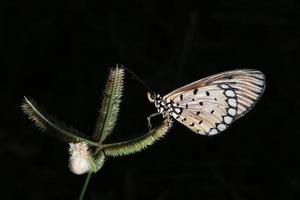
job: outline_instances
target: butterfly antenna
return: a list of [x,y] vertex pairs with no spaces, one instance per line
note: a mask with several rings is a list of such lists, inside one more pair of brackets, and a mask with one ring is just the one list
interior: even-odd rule
[[133,72],[129,69],[123,65],[121,64],[120,66],[130,73],[134,79],[138,81],[140,83],[145,87],[146,87],[147,90],[151,92],[152,90],[144,81]]

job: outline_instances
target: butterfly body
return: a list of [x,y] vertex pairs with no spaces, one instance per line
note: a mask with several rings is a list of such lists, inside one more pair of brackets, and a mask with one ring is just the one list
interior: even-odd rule
[[182,113],[182,108],[178,107],[179,105],[176,104],[172,101],[163,99],[158,93],[155,97],[154,102],[154,104],[157,109],[158,113],[161,113],[164,117],[172,116],[174,118]]
[[150,102],[154,103],[158,113],[162,114],[164,118],[174,119],[181,123],[196,133],[209,136],[218,134],[228,128],[231,123],[242,116],[252,108],[263,92],[265,87],[265,77],[260,71],[249,69],[245,70],[234,70],[213,75],[199,80],[175,90],[163,97],[154,93],[148,95]]

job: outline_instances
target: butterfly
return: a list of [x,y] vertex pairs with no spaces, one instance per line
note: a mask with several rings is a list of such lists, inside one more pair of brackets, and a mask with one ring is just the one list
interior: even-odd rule
[[153,92],[148,92],[147,95],[150,102],[154,104],[158,112],[148,117],[148,122],[150,122],[150,118],[161,113],[165,119],[166,118],[170,120],[174,119],[181,123],[198,134],[210,136],[215,135],[225,130],[235,121],[247,113],[256,103],[264,91],[265,87],[265,75],[260,71],[253,69],[238,69],[224,72],[209,76],[179,88],[164,96],[162,96]]

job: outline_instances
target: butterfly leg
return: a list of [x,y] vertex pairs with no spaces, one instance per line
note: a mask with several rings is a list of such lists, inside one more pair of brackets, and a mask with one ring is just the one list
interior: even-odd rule
[[151,122],[151,118],[157,116],[161,114],[162,113],[156,112],[158,113],[154,113],[147,117],[148,124],[149,130],[150,132],[152,128]]

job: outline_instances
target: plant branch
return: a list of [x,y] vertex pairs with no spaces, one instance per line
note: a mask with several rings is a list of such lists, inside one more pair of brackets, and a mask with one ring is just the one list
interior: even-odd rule
[[159,127],[152,130],[146,134],[140,137],[130,140],[118,143],[107,144],[103,144],[102,149],[106,156],[110,156],[114,157],[132,154],[140,151],[146,148],[151,145],[156,141],[162,138],[167,132],[170,128],[172,124],[169,120],[170,119],[165,119],[162,124]]
[[79,200],[83,200],[85,193],[91,177],[92,172],[88,172],[86,179],[80,194]]
[[119,68],[117,64],[116,69],[111,69],[106,85],[103,97],[101,108],[99,111],[99,115],[96,122],[96,125],[93,138],[100,143],[104,141],[108,135],[110,135],[114,128],[116,123],[120,107],[121,98],[122,96],[124,77],[124,70],[123,68]]
[[34,100],[24,97],[24,101],[21,107],[22,107],[23,112],[27,115],[29,119],[33,121],[36,126],[42,131],[45,132],[47,131],[54,136],[55,136],[69,143],[75,143],[83,141],[90,145],[95,146],[99,146],[98,142],[93,142],[89,137],[81,133],[74,128],[68,126],[64,123],[49,115],[40,108],[39,107]]

